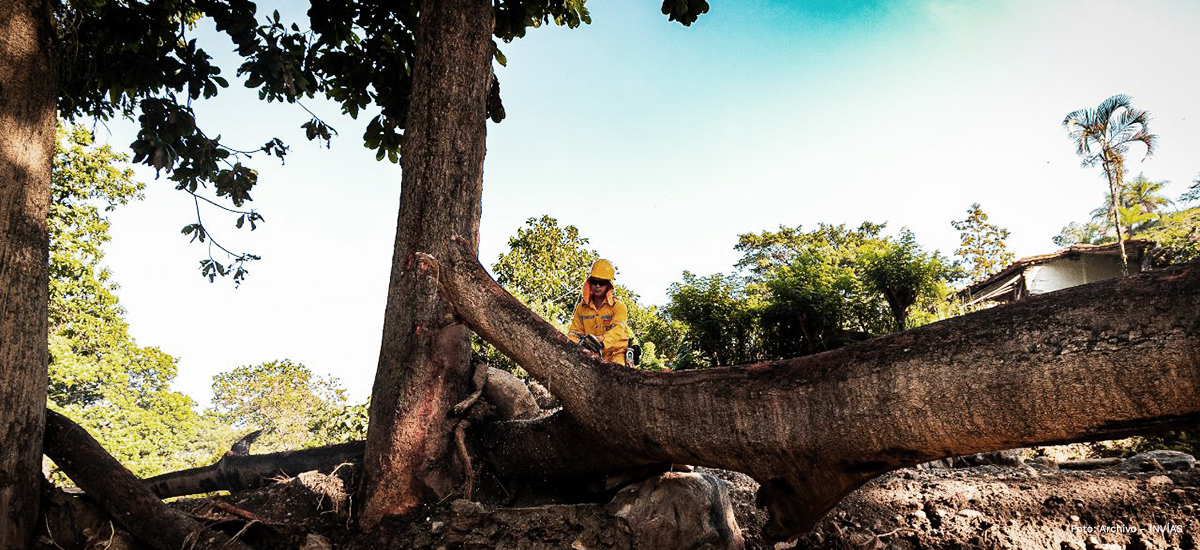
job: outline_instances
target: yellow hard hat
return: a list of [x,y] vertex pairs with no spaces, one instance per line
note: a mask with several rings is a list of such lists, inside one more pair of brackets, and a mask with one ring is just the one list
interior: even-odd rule
[[608,260],[601,259],[594,262],[591,267],[589,274],[589,278],[605,279],[610,281],[614,279],[615,271],[612,265]]

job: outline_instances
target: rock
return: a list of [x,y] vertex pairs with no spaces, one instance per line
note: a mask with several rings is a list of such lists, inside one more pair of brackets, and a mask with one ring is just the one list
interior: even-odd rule
[[1024,449],[1018,448],[980,453],[976,454],[956,457],[950,457],[929,462],[918,465],[918,469],[941,469],[974,467],[988,465],[1020,466],[1023,462]]
[[957,457],[950,457],[919,464],[915,467],[918,469],[923,469],[927,470],[932,469],[949,469],[954,468],[955,458]]
[[489,367],[488,374],[488,379],[483,391],[483,399],[496,408],[497,415],[502,419],[509,420],[517,420],[534,418],[540,415],[541,409],[530,390],[522,381],[510,373],[493,367]]
[[304,545],[299,550],[332,550],[332,546],[330,542],[326,537],[316,534],[310,534],[307,535]]
[[1172,470],[1192,470],[1195,466],[1196,460],[1192,455],[1178,451],[1162,450],[1155,450],[1136,455],[1126,460],[1122,465],[1122,469],[1135,472]]
[[1045,470],[1058,469],[1059,467],[1059,462],[1053,458],[1048,456],[1039,456],[1031,460],[1029,464],[1033,468]]
[[714,550],[741,550],[746,546],[735,518],[728,492],[728,483],[710,474],[669,472],[622,489],[606,507],[606,511],[612,516],[630,533],[634,548]]
[[995,465],[1012,466],[1019,466],[1024,462],[1023,455],[1025,450],[1021,448],[1017,448],[980,453],[959,458],[961,461],[969,466]]
[[1130,542],[1126,549],[1127,550],[1155,550],[1157,546],[1152,540],[1149,540],[1141,535],[1141,533],[1134,533],[1130,538]]
[[1174,482],[1170,477],[1163,475],[1155,475],[1146,480],[1146,484],[1147,488],[1163,491],[1169,490],[1174,487]]
[[1063,462],[1058,465],[1059,469],[1072,470],[1093,470],[1111,467],[1122,463],[1124,459],[1112,457],[1114,458],[1106,458],[1088,459],[1074,460]]

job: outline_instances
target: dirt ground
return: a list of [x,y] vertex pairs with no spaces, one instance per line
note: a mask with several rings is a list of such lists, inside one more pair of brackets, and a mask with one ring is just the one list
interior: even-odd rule
[[[1030,467],[985,466],[951,470],[902,469],[874,480],[848,497],[818,525],[814,532],[799,539],[793,546],[782,544],[773,548],[825,549],[956,549],[961,548],[1090,550],[1196,548],[1200,527],[1196,511],[1200,503],[1200,471],[1131,473],[1114,470],[1081,471],[1039,470]],[[747,549],[772,548],[753,534],[765,518],[751,505],[738,508],[739,522],[749,533]],[[752,480],[735,481],[736,502],[751,503]]]
[[[770,544],[758,535],[766,513],[754,507],[755,482],[740,474],[718,470],[697,469],[728,481],[735,513],[749,549],[957,549],[964,548],[1093,550],[1194,549],[1200,536],[1200,470],[1134,472],[1111,469],[1075,471],[1021,465],[928,470],[904,469],[882,476],[849,496],[818,525],[814,532],[791,542]],[[268,488],[221,497],[180,501],[175,505],[260,549],[349,550],[517,549],[614,549],[631,547],[628,531],[606,514],[602,503],[515,508],[494,508],[463,500],[450,500],[426,510],[410,521],[388,524],[382,536],[366,537],[349,530],[351,506],[344,483],[353,480],[343,472],[342,480],[309,473]],[[142,546],[110,531],[102,520],[88,533],[73,538],[59,531],[53,544],[44,536],[40,548],[69,550],[76,548],[138,549]],[[77,544],[91,538],[91,546]]]

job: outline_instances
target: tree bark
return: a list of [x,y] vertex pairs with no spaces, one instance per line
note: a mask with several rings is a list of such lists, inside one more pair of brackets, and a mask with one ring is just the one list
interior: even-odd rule
[[1115,159],[1111,160],[1106,152],[1101,162],[1110,187],[1110,197],[1109,208],[1116,232],[1121,256],[1121,262],[1122,276],[1128,276],[1128,258],[1124,242],[1125,238],[1121,223],[1118,206],[1121,200],[1119,191],[1123,186],[1119,161]]
[[116,522],[137,538],[160,550],[177,550],[183,548],[241,550],[253,550],[220,532],[209,530],[186,514],[167,506],[127,469],[105,451],[99,443],[82,428],[63,415],[46,410],[45,453],[82,489],[101,505]]
[[56,69],[49,4],[43,0],[6,0],[0,3],[0,382],[0,550],[24,549],[31,546],[39,510],[39,490],[47,374],[48,234],[46,220],[50,194],[50,172],[55,136]]
[[662,462],[694,464],[745,472],[760,481],[759,502],[772,512],[766,535],[778,539],[792,538],[810,528],[847,493],[882,472],[939,458],[1016,447],[1113,438],[1176,428],[1200,421],[1200,263],[1078,287],[971,314],[829,352],[785,361],[672,373],[636,371],[590,358],[502,289],[486,273],[469,244],[462,240],[441,259],[439,278],[444,292],[466,325],[515,360],[559,398],[564,411],[544,420],[511,423],[490,432],[496,467],[540,477],[576,476],[581,470]]
[[461,325],[448,323],[449,309],[413,255],[419,251],[442,253],[452,235],[465,235],[473,243],[478,241],[486,128],[486,102],[491,80],[493,11],[487,0],[424,0],[421,5],[411,106],[408,114],[402,158],[403,177],[398,224],[379,363],[373,389],[366,452],[361,525],[370,531],[385,516],[406,514],[432,498],[441,498],[452,492],[463,476],[454,455],[453,431],[456,421],[448,411],[469,393],[469,332]]

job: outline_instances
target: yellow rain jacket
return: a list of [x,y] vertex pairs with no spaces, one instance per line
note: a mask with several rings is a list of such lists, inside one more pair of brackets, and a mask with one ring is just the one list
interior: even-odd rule
[[628,314],[626,305],[614,296],[613,288],[610,286],[601,304],[598,305],[591,303],[591,292],[586,279],[583,284],[583,298],[575,308],[568,336],[571,341],[578,342],[583,336],[589,334],[599,339],[603,345],[603,359],[620,365],[625,365],[625,352],[628,347],[631,335],[627,323]]

